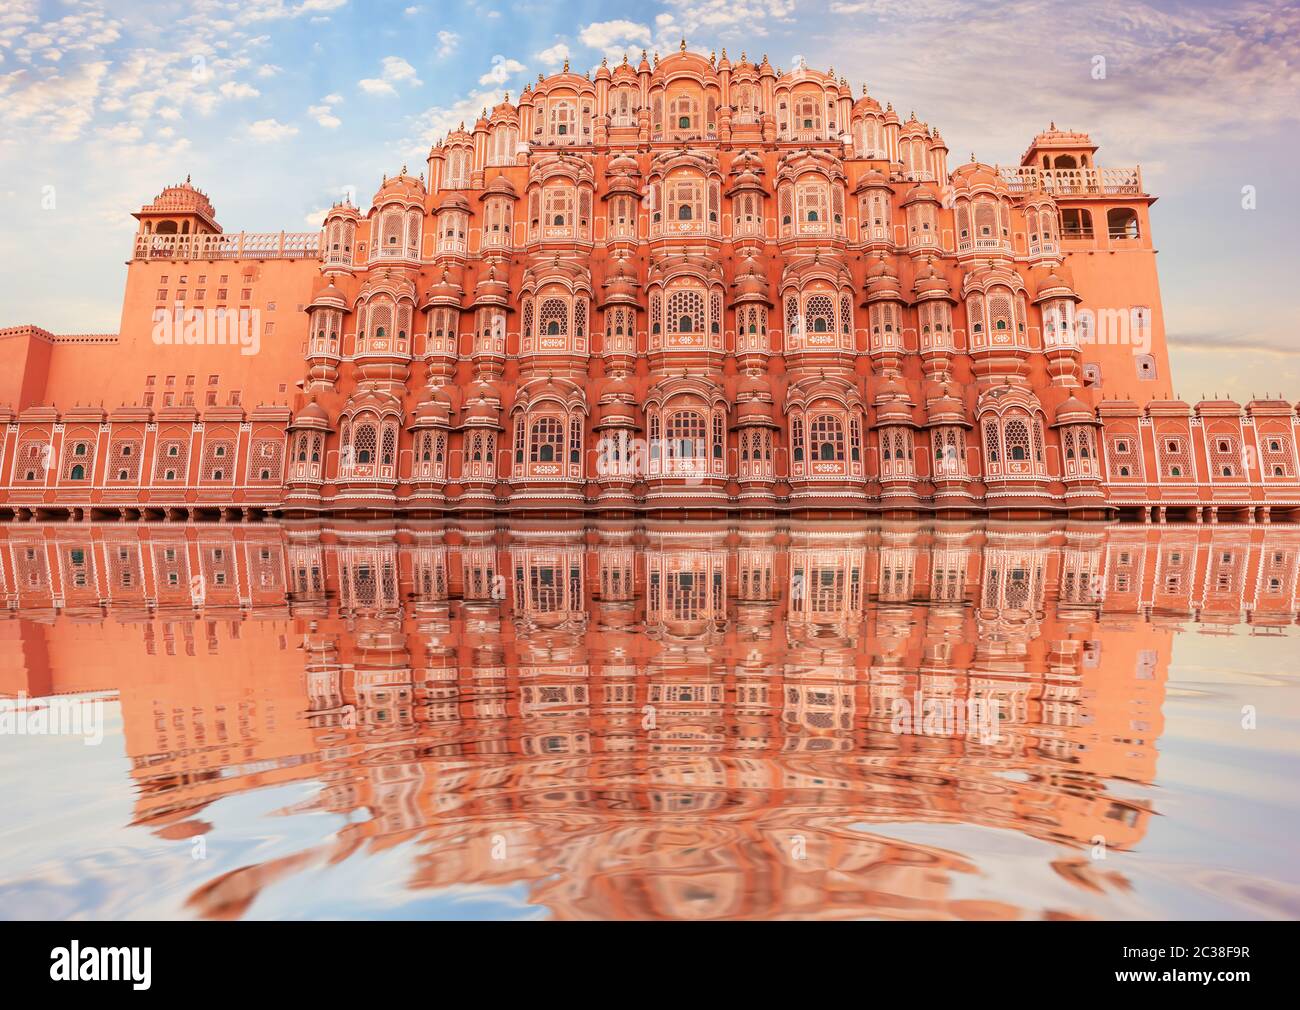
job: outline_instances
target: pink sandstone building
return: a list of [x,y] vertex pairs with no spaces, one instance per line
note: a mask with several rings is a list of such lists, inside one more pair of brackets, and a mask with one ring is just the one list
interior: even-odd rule
[[0,329],[0,515],[6,518],[238,519],[267,515],[728,514],[1007,516],[1263,522],[1300,516],[1295,404],[1276,399],[1180,401],[1170,377],[1146,192],[1139,169],[1100,167],[1089,135],[1054,128],[1035,136],[1017,165],[951,164],[939,130],[824,73],[687,52],[543,78],[434,145],[424,170],[385,177],[366,210],[343,202],[310,234],[223,232],[210,199],[186,180],[140,209],[118,334],[55,335],[33,325]]

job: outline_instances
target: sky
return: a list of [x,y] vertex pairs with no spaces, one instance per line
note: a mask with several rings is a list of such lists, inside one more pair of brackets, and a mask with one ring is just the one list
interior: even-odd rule
[[313,230],[331,202],[354,192],[364,210],[384,174],[423,170],[430,142],[568,60],[579,72],[647,50],[671,53],[684,37],[692,50],[768,55],[774,66],[828,69],[940,129],[955,165],[975,154],[982,162],[1016,164],[1034,134],[1051,123],[1092,134],[1101,166],[1141,165],[1146,187],[1160,198],[1151,212],[1176,393],[1193,402],[1202,395],[1300,395],[1296,287],[1300,279],[1297,121],[1300,117],[1300,3],[1117,3],[1105,0],[716,0],[400,2],[345,0],[199,0],[191,3],[0,0],[0,326],[31,322],[56,332],[116,332],[135,210],[187,174],[210,195],[225,231]]

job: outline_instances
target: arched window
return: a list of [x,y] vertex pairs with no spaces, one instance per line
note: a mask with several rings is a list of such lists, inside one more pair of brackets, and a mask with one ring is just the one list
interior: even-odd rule
[[75,464],[70,475],[72,480],[83,480],[85,477],[85,470],[84,466],[80,464]]
[[1131,208],[1114,208],[1107,211],[1107,225],[1109,238],[1118,240],[1139,238],[1139,223],[1137,213]]
[[703,293],[694,289],[679,289],[671,292],[667,299],[667,315],[670,333],[685,334],[705,333],[705,301]]
[[369,464],[373,462],[377,444],[377,437],[375,428],[373,424],[366,423],[357,426],[353,435],[353,458],[355,463],[359,465]]
[[671,455],[680,460],[702,460],[706,458],[705,442],[707,431],[704,416],[697,411],[689,410],[681,410],[669,415],[667,422],[667,441]]
[[560,421],[553,417],[543,417],[534,422],[530,435],[530,461],[548,463],[561,458],[563,447],[563,427]]
[[1008,461],[1028,461],[1030,452],[1030,446],[1028,429],[1024,421],[1018,419],[1014,419],[1006,423],[1004,430],[1004,438]]
[[819,415],[814,418],[810,427],[810,440],[815,460],[841,462],[845,460],[843,427],[839,419],[832,415]]

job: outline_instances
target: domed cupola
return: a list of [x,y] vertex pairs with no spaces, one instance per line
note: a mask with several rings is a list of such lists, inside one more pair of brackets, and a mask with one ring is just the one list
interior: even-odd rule
[[329,414],[313,395],[288,424],[289,450],[289,462],[286,474],[285,506],[293,507],[317,508],[320,503],[321,490],[325,476],[326,442],[332,429]]
[[1009,186],[995,168],[975,161],[972,155],[972,161],[955,169],[950,176],[954,194],[954,218],[957,234],[957,253],[959,258],[982,257],[1010,257],[1012,250],[1012,210]]
[[867,270],[865,281],[865,295],[862,305],[868,309],[868,352],[877,371],[895,375],[900,368],[904,351],[903,338],[905,299],[902,293],[901,283],[893,264],[893,257],[882,251]]
[[971,478],[967,461],[967,434],[972,425],[967,416],[966,406],[950,383],[945,382],[937,387],[927,401],[925,426],[929,432],[930,445],[929,452],[931,478],[935,485],[935,503],[953,507],[968,506],[974,499],[969,485]]
[[1062,477],[1066,485],[1066,501],[1072,505],[1087,508],[1101,505],[1104,499],[1101,487],[1100,432],[1102,426],[1094,409],[1071,394],[1056,407],[1052,427],[1057,431],[1061,447]]
[[951,285],[941,265],[930,255],[916,267],[912,288],[918,319],[919,345],[923,367],[927,376],[937,378],[948,374],[955,349],[951,307],[956,304]]
[[460,308],[464,297],[464,290],[461,283],[462,269],[456,265],[444,266],[438,277],[427,291],[421,307],[426,309],[436,306]]
[[1034,303],[1038,308],[1042,320],[1043,350],[1053,384],[1074,387],[1080,385],[1082,364],[1076,307],[1082,300],[1076,293],[1070,280],[1067,268],[1058,264],[1048,263],[1035,269],[1031,278],[1035,292]]
[[327,213],[322,224],[322,273],[331,273],[354,270],[354,254],[357,228],[361,220],[361,213],[349,202],[334,204]]
[[942,204],[933,187],[922,183],[914,186],[902,204],[906,219],[907,231],[907,244],[909,252],[916,255],[938,248],[939,214]]
[[736,382],[732,415],[737,445],[736,475],[740,485],[739,499],[770,499],[773,483],[776,479],[774,457],[776,442],[781,426],[774,417],[775,407],[768,380],[755,370],[742,373]]
[[390,179],[386,177],[374,196],[370,213],[369,260],[370,265],[388,262],[405,262],[418,263],[421,258],[423,207],[426,196],[423,180],[408,176],[404,165],[401,174]]
[[881,492],[882,500],[888,499],[897,507],[910,507],[915,504],[915,485],[918,475],[916,463],[916,444],[918,424],[915,419],[913,409],[915,405],[904,383],[899,379],[887,377],[877,390],[874,398],[875,418],[873,425],[877,435],[879,448]]
[[338,367],[341,359],[344,318],[349,312],[346,298],[327,273],[325,285],[318,290],[307,307],[308,319],[308,389],[314,391],[327,391],[333,389],[338,376]]

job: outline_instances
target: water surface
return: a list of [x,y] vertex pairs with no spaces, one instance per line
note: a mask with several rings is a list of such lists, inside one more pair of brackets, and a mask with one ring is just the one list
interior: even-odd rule
[[[536,523],[529,525],[12,525],[0,528],[0,693],[13,701],[0,748],[0,916],[12,918],[1300,918],[1297,602],[1300,532],[1280,527],[1140,527],[750,523]],[[17,717],[83,705],[81,733],[15,733]]]

